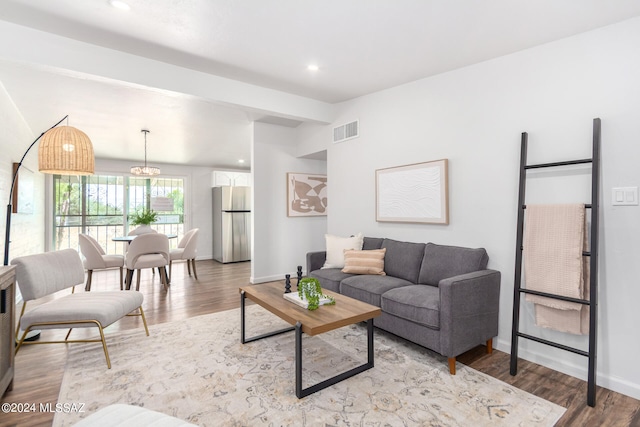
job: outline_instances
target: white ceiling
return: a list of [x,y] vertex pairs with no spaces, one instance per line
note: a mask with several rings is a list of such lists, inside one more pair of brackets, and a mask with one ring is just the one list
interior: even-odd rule
[[[640,15],[640,1],[629,0],[335,0],[127,0],[132,9],[124,11],[111,7],[107,0],[0,0],[0,19],[88,43],[243,82],[329,103],[336,103],[419,79],[494,58]],[[0,80],[35,134],[43,130],[69,112],[70,124],[84,130],[93,140],[97,157],[141,160],[143,149],[142,128],[149,128],[149,161],[225,167],[249,167],[251,120],[280,120],[245,108],[234,108],[210,100],[111,79],[88,78],[79,74],[0,57]],[[306,68],[311,62],[320,66],[315,73]],[[283,119],[282,124],[295,125],[299,122]],[[244,166],[237,165],[240,157],[247,161]]]

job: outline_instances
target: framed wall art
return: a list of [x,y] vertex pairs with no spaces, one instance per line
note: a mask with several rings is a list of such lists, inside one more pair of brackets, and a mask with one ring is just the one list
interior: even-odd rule
[[383,222],[401,222],[447,224],[449,220],[448,209],[448,159],[434,161],[376,170],[376,221]]
[[299,173],[287,173],[287,216],[292,217],[319,216],[327,216],[327,175]]
[[34,214],[34,195],[35,189],[34,172],[25,167],[24,165],[20,168],[18,163],[13,163],[13,173],[15,174],[19,167],[19,169],[12,197],[12,213]]

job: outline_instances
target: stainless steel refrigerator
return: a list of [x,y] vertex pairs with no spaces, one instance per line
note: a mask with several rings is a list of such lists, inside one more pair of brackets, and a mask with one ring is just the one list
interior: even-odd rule
[[251,259],[251,188],[239,186],[213,187],[213,258],[218,261],[224,263],[247,261]]

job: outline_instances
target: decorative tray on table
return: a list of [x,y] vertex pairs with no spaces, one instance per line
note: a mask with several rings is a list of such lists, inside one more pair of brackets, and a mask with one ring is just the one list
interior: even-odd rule
[[[292,292],[283,294],[284,298],[304,308],[308,308],[309,302],[301,298],[300,297],[297,292]],[[330,304],[334,301],[327,296],[323,295],[319,301],[319,306],[327,304]]]

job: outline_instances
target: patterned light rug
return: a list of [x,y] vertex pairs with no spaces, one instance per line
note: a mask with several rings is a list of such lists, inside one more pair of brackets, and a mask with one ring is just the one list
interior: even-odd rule
[[[457,375],[450,376],[445,358],[379,330],[375,329],[375,367],[301,400],[295,397],[294,350],[294,333],[290,332],[244,345],[240,344],[240,315],[237,309],[150,327],[150,338],[139,329],[106,335],[113,369],[107,370],[101,346],[94,344],[71,345],[58,403],[84,403],[84,413],[56,413],[53,426],[67,426],[112,403],[124,403],[141,406],[171,415],[202,426],[508,426],[553,426],[565,409],[458,363]],[[366,361],[366,326],[358,324],[313,337],[303,336],[303,388]],[[247,337],[286,326],[281,320],[256,305],[247,308]]]

